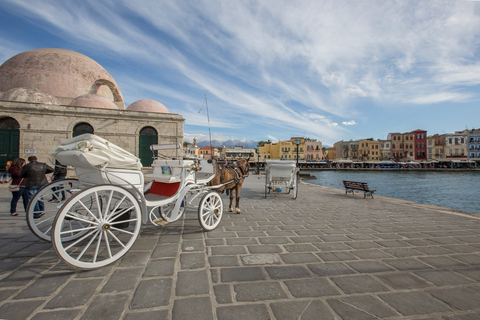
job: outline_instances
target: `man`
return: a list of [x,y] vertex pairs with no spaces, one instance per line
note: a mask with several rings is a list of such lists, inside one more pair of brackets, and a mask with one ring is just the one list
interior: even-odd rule
[[[44,163],[38,162],[36,156],[29,156],[28,159],[29,163],[24,166],[20,174],[20,178],[25,178],[25,189],[28,195],[29,200],[30,202],[38,190],[48,183],[47,179],[45,175],[54,171],[51,167]],[[34,218],[37,219],[44,215],[44,205],[43,201],[38,201],[35,205],[34,212]]]

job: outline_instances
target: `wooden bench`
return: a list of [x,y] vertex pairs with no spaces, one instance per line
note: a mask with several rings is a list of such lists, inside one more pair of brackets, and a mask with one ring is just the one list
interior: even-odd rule
[[353,195],[354,194],[354,190],[364,191],[364,198],[369,195],[372,199],[373,197],[373,193],[377,190],[373,190],[369,189],[368,184],[365,182],[347,181],[343,181],[343,184],[346,190],[345,194],[349,193],[350,191]]

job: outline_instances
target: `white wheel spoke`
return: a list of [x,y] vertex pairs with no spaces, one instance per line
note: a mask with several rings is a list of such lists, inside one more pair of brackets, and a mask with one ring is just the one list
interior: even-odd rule
[[[109,230],[108,232],[117,242],[119,244],[124,248],[126,247],[121,240],[117,238],[119,237],[114,236],[116,235],[114,234]],[[116,230],[118,230],[117,228]]]

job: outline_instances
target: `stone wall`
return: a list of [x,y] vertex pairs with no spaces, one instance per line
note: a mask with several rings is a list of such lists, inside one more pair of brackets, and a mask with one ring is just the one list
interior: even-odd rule
[[[63,140],[71,138],[75,125],[85,122],[93,126],[95,134],[110,141],[115,144],[138,156],[139,150],[139,133],[142,128],[149,126],[157,130],[159,143],[183,143],[183,128],[184,120],[181,115],[169,113],[157,113],[122,110],[90,108],[59,105],[47,105],[32,103],[5,101],[0,101],[0,119],[6,117],[14,118],[20,125],[20,143],[19,147],[20,157],[25,158],[34,154],[42,163],[51,160],[50,152]],[[171,151],[169,156],[180,157],[182,150]]]

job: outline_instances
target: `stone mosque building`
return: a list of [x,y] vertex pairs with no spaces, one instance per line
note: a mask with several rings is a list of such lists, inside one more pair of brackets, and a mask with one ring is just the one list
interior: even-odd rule
[[[50,152],[64,140],[85,133],[93,133],[108,140],[134,154],[141,159],[143,166],[150,167],[152,160],[152,153],[149,148],[151,144],[162,143],[183,143],[183,117],[169,112],[165,106],[157,101],[145,99],[139,100],[126,107],[121,91],[114,79],[101,65],[85,55],[70,50],[49,48],[33,50],[21,53],[11,58],[0,66],[0,168],[5,168],[6,161],[19,157],[26,158],[34,154],[41,162],[53,161]],[[182,157],[180,149],[167,156]]]

